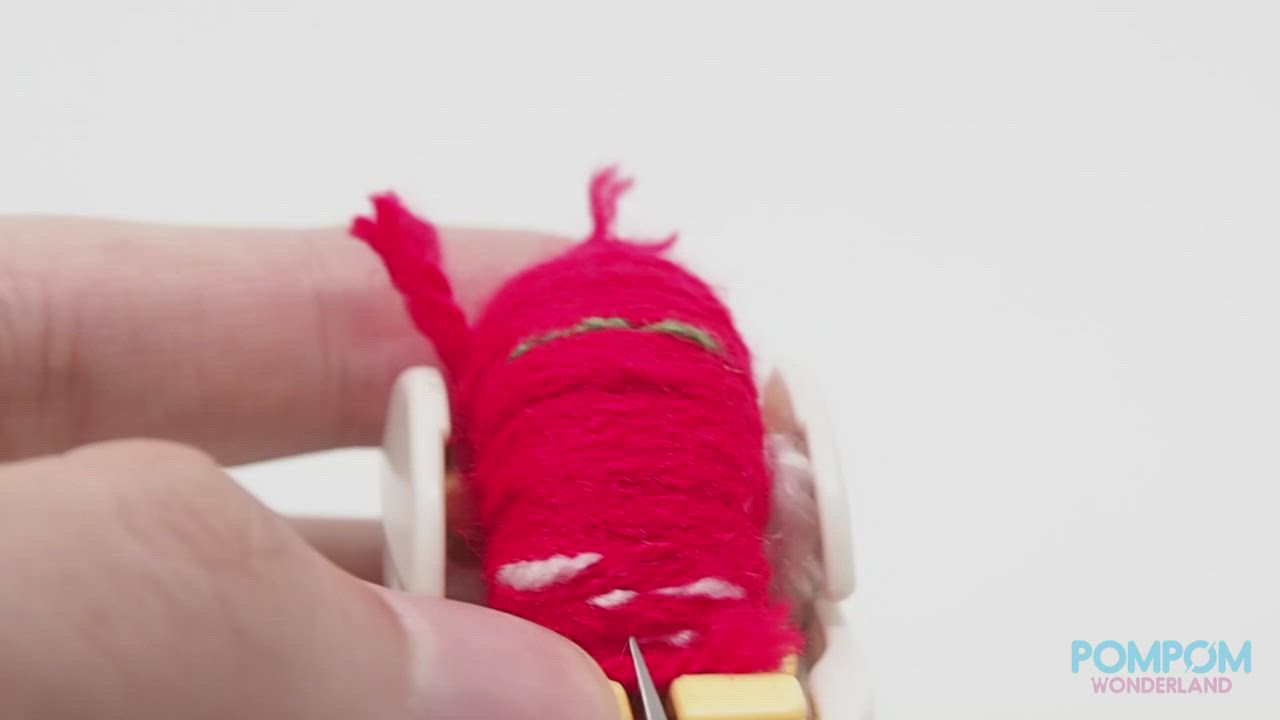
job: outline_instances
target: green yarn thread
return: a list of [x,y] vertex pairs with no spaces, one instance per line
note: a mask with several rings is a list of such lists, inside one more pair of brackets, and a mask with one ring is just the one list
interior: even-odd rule
[[515,346],[508,356],[508,361],[514,360],[534,348],[555,340],[588,332],[609,329],[634,329],[641,332],[653,332],[665,334],[691,341],[712,352],[719,353],[721,349],[719,343],[709,332],[683,321],[668,319],[652,323],[636,328],[626,318],[616,317],[599,317],[593,316],[584,318],[573,326],[554,330],[526,339]]
[[640,331],[663,333],[690,340],[700,345],[711,352],[720,352],[720,345],[711,334],[700,328],[678,320],[667,319],[641,327]]

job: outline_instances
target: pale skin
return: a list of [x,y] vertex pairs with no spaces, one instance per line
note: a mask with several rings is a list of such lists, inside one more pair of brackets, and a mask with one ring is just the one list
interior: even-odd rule
[[[200,229],[66,218],[0,217],[0,669],[0,716],[51,718],[313,718],[598,720],[616,717],[612,696],[596,664],[561,637],[508,615],[461,603],[412,597],[369,583],[379,575],[379,535],[362,524],[288,520],[271,512],[229,479],[221,466],[319,449],[377,443],[391,381],[405,366],[435,362],[429,346],[412,327],[374,254],[336,228],[307,230]],[[511,272],[563,249],[567,241],[546,235],[478,230],[443,230],[445,267],[464,306],[473,309]]]

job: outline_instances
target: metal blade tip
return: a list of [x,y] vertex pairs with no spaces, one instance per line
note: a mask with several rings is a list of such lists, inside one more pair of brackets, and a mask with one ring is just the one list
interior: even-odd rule
[[660,697],[653,682],[635,637],[630,637],[628,642],[635,669],[641,702],[645,715],[644,720],[668,720]]

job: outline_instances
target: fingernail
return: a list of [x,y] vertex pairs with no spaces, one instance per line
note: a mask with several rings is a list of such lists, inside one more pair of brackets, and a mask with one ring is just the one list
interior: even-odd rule
[[508,720],[619,720],[617,706],[606,678],[594,660],[569,640],[546,629],[510,615],[478,606],[378,589],[400,620],[409,646],[413,716],[435,720],[471,720],[497,718]]

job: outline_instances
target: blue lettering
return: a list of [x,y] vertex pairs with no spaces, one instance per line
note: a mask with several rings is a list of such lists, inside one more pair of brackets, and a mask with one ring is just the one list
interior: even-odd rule
[[1160,653],[1160,645],[1158,641],[1152,643],[1144,657],[1135,642],[1129,641],[1127,645],[1127,653],[1128,657],[1127,670],[1131,673],[1139,671],[1150,672],[1155,671]]
[[1218,652],[1219,672],[1240,671],[1242,667],[1244,673],[1251,673],[1251,641],[1246,641],[1242,644],[1238,653],[1233,657],[1225,641],[1219,641]]
[[[1196,640],[1187,645],[1185,649],[1184,660],[1185,668],[1189,671],[1199,674],[1205,673],[1212,669],[1215,664],[1216,659],[1213,647],[1207,642],[1203,640]],[[1193,667],[1193,654],[1198,649],[1206,649],[1208,652],[1208,657],[1204,663]]]
[[1159,672],[1168,673],[1172,663],[1182,657],[1183,649],[1181,643],[1174,641],[1163,641],[1163,662]]
[[[1125,658],[1124,647],[1117,642],[1112,640],[1108,640],[1099,643],[1094,655],[1094,661],[1095,667],[1102,672],[1109,674],[1117,672],[1125,665]],[[1109,649],[1114,649],[1116,653],[1116,659],[1114,663],[1104,663],[1102,656],[1103,652]]]
[[1081,662],[1088,659],[1092,654],[1093,650],[1091,645],[1087,641],[1079,640],[1072,641],[1072,673],[1079,673],[1079,667]]

